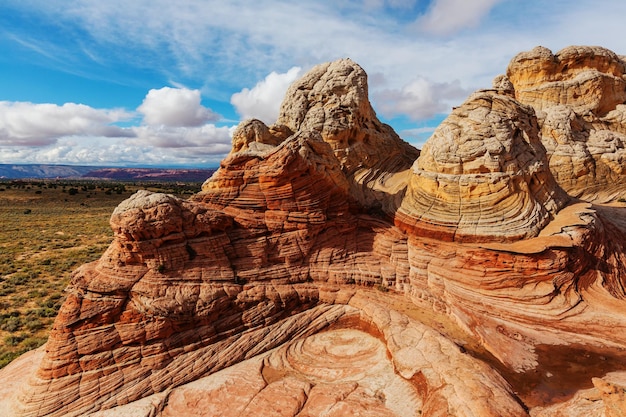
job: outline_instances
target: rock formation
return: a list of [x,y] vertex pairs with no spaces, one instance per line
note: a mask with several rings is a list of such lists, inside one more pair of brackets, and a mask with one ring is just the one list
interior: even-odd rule
[[424,147],[421,155],[414,164],[405,197],[396,216],[397,220],[418,234],[434,235],[443,240],[474,241],[501,239],[517,239],[535,236],[554,216],[567,201],[567,196],[556,184],[548,166],[545,149],[541,143],[534,111],[506,95],[491,91],[481,91],[474,94],[461,106],[453,110],[452,114],[439,126]]
[[626,164],[626,133],[624,122],[626,115],[626,66],[622,58],[607,49],[599,47],[575,47],[571,46],[555,54],[543,47],[537,47],[530,51],[518,54],[509,65],[506,76],[513,87],[515,98],[522,103],[533,106],[536,111],[542,134],[542,141],[549,155],[550,167],[560,185],[572,195],[602,201],[608,201],[623,193]]
[[[176,415],[377,416],[480,416],[623,415],[626,360],[626,322],[626,205],[600,205],[571,197],[562,189],[578,191],[581,176],[573,180],[545,143],[549,126],[563,126],[544,114],[560,108],[574,127],[585,109],[606,121],[617,98],[619,63],[614,54],[583,48],[561,56],[562,67],[542,49],[516,58],[491,90],[480,90],[452,112],[419,153],[378,120],[368,100],[366,73],[350,59],[319,65],[289,88],[276,124],[268,126],[257,120],[242,123],[233,135],[233,149],[199,193],[188,200],[141,191],[119,205],[110,220],[116,238],[101,259],[76,270],[46,348],[22,357],[0,372],[9,383],[0,387],[0,416],[172,416]],[[558,79],[554,73],[576,65],[599,72],[604,91],[594,102],[576,97],[553,106],[546,103],[532,87],[546,80],[570,91],[569,78]],[[587,187],[575,196],[589,195]]]

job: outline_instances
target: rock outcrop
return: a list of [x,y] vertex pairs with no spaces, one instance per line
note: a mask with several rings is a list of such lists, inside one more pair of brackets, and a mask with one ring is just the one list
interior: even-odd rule
[[606,202],[622,195],[626,168],[626,133],[624,122],[626,115],[626,66],[622,58],[611,51],[600,47],[577,47],[571,46],[555,54],[543,47],[537,47],[530,51],[521,53],[512,59],[507,70],[507,77],[513,87],[515,98],[522,103],[530,105],[536,110],[541,130],[542,141],[549,155],[550,167],[560,185],[572,195]]
[[[548,107],[522,102],[521,85],[528,87],[554,69],[546,63],[525,75],[521,62],[515,76],[500,77],[493,89],[476,92],[444,121],[420,153],[380,122],[368,101],[366,73],[350,59],[317,66],[289,89],[276,124],[268,126],[257,120],[242,123],[233,136],[233,149],[199,193],[188,200],[142,191],[120,204],[111,217],[115,240],[99,260],[76,269],[46,349],[19,359],[0,373],[12,382],[0,387],[0,414],[20,416],[114,416],[235,415],[493,416],[562,415],[573,410],[587,410],[598,415],[622,412],[626,335],[617,330],[626,326],[626,205],[598,205],[568,196],[563,178],[553,174],[556,157],[544,146]],[[610,54],[580,59],[606,71],[616,71]],[[592,108],[604,112],[614,100],[604,97]],[[579,108],[568,101],[565,105],[577,121]]]
[[533,109],[523,105],[507,95],[491,91],[480,91],[475,93],[461,106],[453,110],[452,114],[436,129],[414,164],[405,196],[396,217],[397,221],[417,234],[435,236],[439,239],[461,241],[478,241],[500,239],[512,240],[535,236],[548,223],[567,201],[568,197],[556,183],[549,169],[545,149],[541,143],[536,118]]

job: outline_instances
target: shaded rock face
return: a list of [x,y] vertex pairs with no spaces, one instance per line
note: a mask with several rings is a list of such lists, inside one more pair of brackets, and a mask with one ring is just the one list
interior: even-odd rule
[[[46,349],[17,360],[0,373],[12,382],[0,387],[0,416],[94,416],[255,415],[498,416],[561,415],[568,412],[618,413],[623,404],[622,375],[625,365],[626,335],[619,331],[626,323],[626,207],[622,204],[598,205],[570,198],[554,178],[542,134],[546,124],[533,107],[517,101],[516,77],[501,77],[493,90],[478,91],[451,114],[419,153],[378,120],[368,101],[366,73],[350,59],[317,66],[289,89],[276,124],[269,126],[255,120],[242,123],[233,136],[233,150],[198,194],[187,200],[142,190],[121,204],[110,217],[115,239],[100,260],[76,269]],[[580,368],[580,356],[603,359]]]
[[[507,70],[507,77],[513,87],[515,99],[536,109],[541,131],[542,141],[548,152],[549,166],[560,185],[572,195],[602,201],[614,199],[623,189],[626,166],[626,139],[624,125],[626,94],[626,67],[622,58],[605,48],[573,46],[564,49],[555,54],[543,47],[537,47],[530,51],[521,53],[512,59]],[[494,83],[503,83],[499,77]]]

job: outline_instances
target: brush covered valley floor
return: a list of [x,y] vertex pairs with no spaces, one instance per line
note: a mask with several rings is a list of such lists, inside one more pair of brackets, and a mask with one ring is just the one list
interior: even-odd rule
[[115,207],[137,190],[142,189],[158,192],[171,193],[184,198],[199,190],[201,183],[152,183],[69,180],[29,181],[0,180],[0,369],[22,353],[40,346],[47,340],[49,331],[65,296],[63,291],[68,283],[72,270],[85,263],[98,259],[111,242],[113,234],[109,225],[109,219]]

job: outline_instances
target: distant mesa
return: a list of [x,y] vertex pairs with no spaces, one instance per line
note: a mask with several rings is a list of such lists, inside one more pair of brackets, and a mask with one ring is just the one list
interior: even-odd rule
[[111,179],[120,180],[130,180],[169,181],[194,182],[202,182],[216,170],[210,169],[183,169],[179,168],[175,169],[159,168],[104,168],[100,169],[94,169],[83,174],[83,178]]
[[216,169],[162,168],[116,168],[85,166],[30,164],[0,164],[0,178],[11,179],[105,179],[131,181],[129,180],[164,181],[202,182],[213,173]]
[[100,259],[75,270],[46,348],[24,355],[0,371],[0,415],[17,416],[251,416],[262,415],[303,416],[592,416],[625,415],[626,335],[621,331],[626,325],[626,203],[623,104],[626,99],[622,58],[601,47],[571,47],[555,54],[542,47],[517,55],[491,88],[475,92],[442,123],[419,152],[378,119],[368,99],[367,74],[349,58],[318,65],[289,88],[276,123],[269,126],[258,120],[243,121],[234,133],[232,151],[204,184],[201,192],[185,200],[141,190],[119,205],[110,218],[115,239]]
[[32,164],[0,164],[0,178],[11,179],[30,179],[53,178],[79,178],[86,173],[93,169],[93,167],[80,166],[58,165]]

